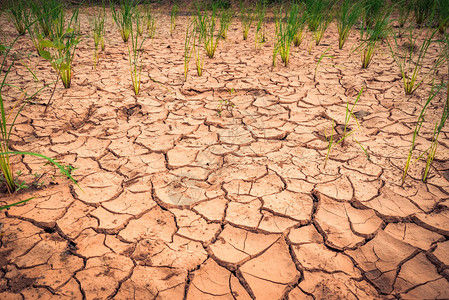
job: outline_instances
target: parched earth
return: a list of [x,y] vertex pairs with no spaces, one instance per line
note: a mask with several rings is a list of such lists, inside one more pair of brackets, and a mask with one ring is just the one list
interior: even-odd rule
[[[426,184],[420,181],[424,164],[422,160],[413,164],[403,185],[401,179],[417,117],[431,89],[426,84],[412,96],[405,96],[397,68],[382,44],[368,70],[361,69],[359,52],[353,51],[359,37],[354,31],[344,50],[338,51],[336,25],[332,23],[321,44],[308,53],[309,37],[302,47],[293,48],[289,67],[280,62],[271,70],[273,23],[268,24],[268,41],[259,51],[254,50],[253,30],[248,41],[243,41],[239,21],[234,19],[226,41],[221,41],[214,59],[204,58],[204,76],[196,77],[193,57],[187,82],[183,73],[184,35],[189,16],[180,16],[173,38],[169,36],[169,17],[166,13],[159,15],[156,39],[145,41],[141,94],[135,98],[131,87],[127,49],[108,15],[106,51],[100,54],[98,68],[93,68],[93,41],[88,35],[88,10],[84,9],[81,14],[84,39],[75,54],[73,86],[68,90],[58,86],[47,113],[43,112],[51,93],[51,87],[45,89],[24,108],[13,131],[11,149],[43,153],[77,169],[72,172],[80,187],[70,182],[40,159],[28,156],[12,158],[14,169],[30,187],[10,196],[3,194],[0,203],[9,203],[35,196],[30,202],[1,213],[0,262],[0,299],[251,299],[298,299],[449,298],[449,133],[447,125],[441,134],[437,155]],[[21,37],[14,48],[26,54],[12,69],[8,81],[30,92],[56,79],[49,63],[35,56],[29,37]],[[326,165],[327,141],[332,124],[336,125],[335,139],[342,135],[347,100],[353,103],[362,86],[364,91],[354,110],[359,126],[351,119],[349,126],[354,132],[345,142],[332,148]],[[444,104],[442,92],[430,106],[417,141],[415,158],[430,145],[431,133]],[[5,86],[4,98],[10,107],[20,92]],[[3,16],[0,24],[7,36],[14,36],[14,31]],[[322,60],[314,81],[316,61],[330,45],[329,56]],[[439,49],[436,45],[430,50],[429,63],[436,57]],[[34,81],[25,64],[35,72],[40,81]],[[448,79],[444,67],[438,78]],[[226,111],[225,101],[235,104]],[[222,100],[223,112],[217,115]],[[368,159],[358,143],[367,151]]]

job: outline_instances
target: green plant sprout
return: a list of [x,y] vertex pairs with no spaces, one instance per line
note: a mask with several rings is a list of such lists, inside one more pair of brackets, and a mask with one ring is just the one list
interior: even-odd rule
[[231,24],[234,13],[232,9],[228,8],[229,9],[222,9],[221,11],[219,20],[220,26],[219,32],[221,33],[221,38],[226,39],[227,37],[227,32]]
[[361,44],[356,49],[361,49],[362,68],[368,68],[378,48],[379,43],[387,38],[390,32],[390,23],[389,18],[390,14],[390,10],[385,10],[384,12],[380,13],[374,22],[372,27],[361,27]]
[[151,4],[149,3],[148,2],[145,6],[145,11],[144,9],[145,15],[145,22],[146,28],[149,38],[153,39],[155,37],[156,29],[156,19],[155,14],[151,8]]
[[419,28],[425,26],[428,19],[432,19],[428,23],[430,24],[433,20],[433,16],[435,13],[436,5],[436,1],[434,0],[414,0],[413,3],[413,7],[415,20]]
[[134,31],[133,27],[131,27],[130,35],[131,39],[131,46],[128,45],[128,49],[130,69],[130,73],[132,81],[133,89],[136,96],[139,94],[141,82],[142,60],[142,56],[143,50],[142,45],[146,38],[144,38],[139,42],[139,35],[137,31]]
[[195,46],[194,45],[194,49],[196,49],[195,54],[196,52],[196,66],[197,74],[198,76],[202,76],[203,72],[203,62],[204,60],[201,55],[199,47]]
[[206,52],[206,53],[209,58],[213,58],[220,39],[222,35],[222,33],[215,34],[216,21],[217,13],[217,8],[214,4],[212,7],[212,11],[210,16],[208,12],[202,11],[200,6],[197,2],[197,12],[195,20],[196,24],[196,28],[198,29],[199,33],[199,38],[200,42],[203,42]]
[[185,41],[184,54],[184,79],[187,80],[187,78],[189,67],[190,60],[192,56],[195,51],[195,45],[197,29],[195,20],[191,20],[189,24],[186,31]]
[[43,35],[45,37],[50,37],[51,33],[54,32],[54,22],[59,22],[57,21],[60,17],[60,16],[64,9],[61,3],[57,0],[42,0],[38,1],[29,1],[30,6],[33,17],[37,22],[39,26],[39,30]]
[[265,24],[266,6],[266,0],[262,0],[262,1],[257,2],[256,7],[255,20],[256,18],[256,26],[255,39],[254,37],[255,43],[255,49],[257,49],[262,45],[265,43],[266,39]]
[[[447,119],[449,115],[449,97],[447,97],[447,100],[444,107],[442,115],[439,121],[435,125],[431,141],[431,145],[428,151],[428,155],[427,157],[426,164],[423,176],[424,183],[427,179],[428,174],[430,169],[430,167],[435,157],[438,145],[438,139],[442,129],[444,126]],[[448,85],[447,94],[449,91],[449,83]]]
[[170,27],[170,35],[171,37],[176,27],[178,11],[179,9],[178,5],[176,3],[174,4],[173,4],[170,16],[170,22],[171,20]]
[[[343,147],[346,139],[357,131],[353,130],[348,132],[348,125],[351,118],[356,122],[358,128],[360,129],[359,123],[353,111],[360,98],[364,88],[362,87],[354,103],[350,109],[349,106],[349,99],[347,102],[346,107],[345,120],[344,129],[342,134],[340,138],[335,143],[334,138],[334,130],[335,122],[336,121],[332,120],[331,134],[329,138],[325,129],[325,137],[328,142],[327,152],[325,160],[324,167],[325,168],[330,155],[330,153],[333,147],[339,144]],[[353,137],[353,139],[361,148],[367,157],[368,160],[370,160],[369,154],[365,148]]]
[[403,28],[405,24],[409,18],[413,8],[413,0],[403,0],[399,1],[396,7],[397,7],[398,15],[398,24],[400,28]]
[[94,66],[96,69],[97,62],[98,60],[99,46],[103,52],[105,49],[105,6],[103,1],[103,4],[101,8],[96,8],[94,11],[94,16],[93,16],[91,21],[93,34],[94,44]]
[[[222,112],[225,110],[229,112],[232,117],[233,114],[233,110],[235,106],[235,102],[234,104],[230,99],[224,99],[226,100],[220,99],[219,102],[218,109],[217,107],[217,112],[218,116],[222,117]],[[235,92],[234,88],[230,89],[227,91],[230,93],[231,97]]]
[[364,29],[372,28],[374,25],[381,17],[385,7],[385,0],[365,0],[360,3],[363,5],[363,14],[362,25],[366,28]]
[[294,34],[293,42],[296,47],[299,47],[302,43],[305,37],[305,30],[307,23],[307,16],[304,10],[304,5],[303,5],[299,7],[299,12],[297,13],[301,12],[301,17],[300,15],[297,19],[298,24],[297,25],[297,31],[295,35]]
[[319,45],[322,38],[332,19],[331,10],[332,12],[332,2],[328,0],[305,0],[306,8],[305,13],[307,18],[308,28],[313,34],[314,39],[317,45]]
[[40,55],[45,59],[51,62],[52,67],[56,70],[58,76],[56,82],[61,79],[64,87],[69,88],[71,84],[72,72],[72,66],[73,60],[77,46],[80,41],[80,34],[76,31],[78,20],[78,7],[73,12],[69,22],[66,28],[64,13],[61,12],[57,25],[57,29],[51,31],[51,37],[40,41],[40,45],[49,50],[41,50]]
[[246,6],[243,0],[240,0],[240,17],[242,26],[243,38],[245,40],[247,40],[250,28],[254,19],[253,13],[252,9]]
[[340,8],[337,12],[336,18],[337,22],[337,27],[339,39],[339,49],[342,49],[346,41],[349,36],[351,28],[356,24],[359,19],[362,12],[362,6],[359,4],[362,2],[355,2],[351,0],[343,0],[341,4]]
[[449,25],[449,1],[447,0],[436,0],[437,2],[437,7],[438,25],[438,29],[440,34],[445,34],[446,30]]
[[31,15],[31,10],[26,0],[8,0],[6,6],[6,11],[8,19],[12,22],[19,35],[23,35],[27,32],[26,27],[30,23]]
[[136,31],[139,36],[142,36],[144,31],[145,23],[145,15],[143,14],[138,6],[136,6],[135,11],[135,17]]
[[328,47],[320,56],[318,60],[317,64],[315,68],[313,80],[316,82],[316,76],[318,69],[319,66],[321,62],[325,57],[328,58],[334,58],[334,57],[330,55],[326,55],[326,53],[333,47]]
[[136,8],[134,0],[120,0],[120,9],[117,9],[112,0],[111,5],[111,10],[113,19],[115,23],[119,28],[120,34],[122,39],[125,43],[128,41],[130,33],[132,29],[132,22],[133,18]]
[[[403,81],[405,94],[410,95],[424,83],[427,79],[432,78],[433,75],[443,62],[445,58],[441,57],[436,59],[432,67],[428,68],[424,68],[424,60],[437,32],[437,29],[427,28],[423,28],[416,30],[409,28],[407,43],[403,44],[397,36],[393,35],[394,44],[388,40],[389,51],[399,69]],[[418,37],[420,40],[423,36],[425,38],[419,47],[418,43]]]
[[298,18],[299,7],[297,4],[293,4],[288,12],[285,13],[284,17],[282,17],[282,7],[279,11],[279,14],[276,18],[276,42],[274,46],[273,55],[273,68],[275,65],[277,52],[281,56],[282,62],[283,60],[285,66],[288,66],[289,59],[291,46],[294,38],[298,30],[299,23]]

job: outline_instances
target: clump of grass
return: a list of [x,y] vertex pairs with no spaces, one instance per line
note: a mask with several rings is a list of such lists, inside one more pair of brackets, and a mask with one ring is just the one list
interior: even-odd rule
[[54,30],[53,25],[54,21],[56,23],[64,9],[62,3],[57,0],[41,0],[39,1],[29,1],[33,17],[36,19],[40,29],[39,30],[43,35],[45,37],[49,37]]
[[413,0],[403,0],[399,1],[396,7],[397,7],[398,15],[398,24],[400,28],[403,28],[405,24],[409,18],[413,8]]
[[299,47],[302,43],[305,37],[305,30],[307,22],[307,16],[304,10],[304,6],[303,5],[299,7],[299,14],[301,11],[301,16],[298,16],[297,23],[298,21],[297,27],[297,31],[293,39],[293,42],[296,47]]
[[234,13],[232,9],[231,8],[227,8],[225,9],[221,9],[220,18],[219,17],[220,28],[221,38],[226,39],[227,37],[227,32],[231,24]]
[[52,66],[58,73],[58,79],[61,78],[64,88],[69,88],[71,84],[72,72],[72,65],[75,52],[81,36],[77,30],[78,27],[79,29],[78,20],[79,9],[77,8],[73,10],[69,23],[66,24],[64,10],[62,10],[50,34],[50,39],[45,39],[40,41],[40,45],[48,50],[41,50],[40,55],[51,62]]
[[243,38],[245,40],[247,40],[250,28],[254,19],[254,14],[252,8],[246,6],[245,2],[242,0],[240,0],[240,17],[242,26]]
[[190,60],[192,56],[195,51],[195,45],[197,30],[196,26],[196,22],[194,20],[189,23],[189,24],[186,31],[185,41],[184,54],[184,75],[186,81],[188,79],[187,78],[189,67]]
[[148,34],[149,38],[154,38],[156,31],[156,19],[155,12],[152,10],[150,2],[145,5],[144,12],[144,17],[146,29]]
[[[334,139],[334,130],[335,122],[336,121],[332,120],[331,134],[328,136],[325,130],[325,137],[328,142],[327,154],[325,159],[324,168],[326,167],[329,156],[331,151],[333,147],[339,144],[343,146],[346,139],[354,133],[356,132],[356,130],[352,130],[348,132],[349,126],[348,128],[349,122],[352,118],[356,123],[358,128],[360,129],[359,123],[354,113],[353,112],[356,105],[360,99],[362,93],[364,88],[362,88],[359,93],[354,103],[350,109],[349,103],[349,99],[346,105],[345,120],[343,132],[340,138],[338,138],[336,142]],[[361,148],[370,161],[370,157],[366,149],[354,138],[353,139]]]
[[200,52],[199,47],[195,47],[196,51],[195,50],[196,56],[196,66],[197,74],[198,76],[202,76],[203,72],[203,61],[204,61],[202,57]]
[[144,38],[139,42],[139,35],[137,31],[137,26],[135,31],[132,26],[130,31],[131,45],[132,46],[128,45],[128,49],[130,69],[130,73],[132,82],[133,90],[136,96],[139,94],[141,82],[142,62],[142,58],[143,50],[142,45],[146,38]]
[[375,24],[382,16],[382,14],[385,10],[385,0],[364,0],[363,3],[363,24],[365,28],[371,28],[376,25]]
[[436,1],[434,0],[414,0],[413,7],[415,20],[417,24],[419,27],[423,27],[425,25],[429,18],[433,19],[432,15],[433,16],[435,12]]
[[279,14],[276,18],[276,41],[274,46],[273,55],[273,68],[275,65],[278,52],[285,66],[289,66],[288,65],[290,54],[291,47],[294,38],[298,30],[299,22],[298,23],[299,16],[298,14],[299,10],[299,6],[293,3],[289,10],[290,11],[286,11],[284,17],[282,14],[282,8],[279,9]]
[[255,48],[258,49],[266,40],[265,24],[266,6],[266,0],[262,0],[262,1],[257,2],[255,12],[256,27],[255,38]]
[[314,39],[317,45],[319,45],[323,36],[329,25],[332,19],[331,10],[332,12],[332,2],[328,0],[305,0],[306,6],[305,12],[307,17],[308,28],[313,34]]
[[445,33],[447,28],[449,25],[449,0],[436,0],[437,2],[437,6],[438,24],[438,28],[440,33],[443,34]]
[[132,29],[132,22],[136,9],[135,0],[120,0],[120,9],[118,9],[114,3],[115,2],[111,2],[111,10],[113,19],[115,23],[119,28],[120,34],[125,44],[128,40]]
[[206,52],[206,53],[209,58],[213,58],[220,39],[222,35],[222,31],[217,33],[215,31],[217,15],[217,9],[216,5],[212,5],[212,10],[210,14],[207,12],[202,10],[198,2],[197,4],[197,12],[195,20],[196,24],[196,28],[198,29],[200,42],[203,42]]
[[91,21],[94,43],[94,63],[95,69],[97,64],[98,58],[99,46],[103,52],[105,49],[105,6],[103,1],[103,4],[101,8],[95,8],[94,10],[94,14]]
[[[398,67],[399,67],[406,95],[411,95],[417,89],[427,80],[432,77],[435,72],[444,61],[443,56],[436,59],[433,66],[429,68],[424,68],[424,62],[425,58],[437,32],[437,29],[427,28],[422,28],[417,30],[413,28],[409,28],[406,43],[401,43],[400,39],[394,34],[394,43],[388,41],[390,53]],[[423,41],[420,46],[417,39],[420,38],[424,37]]]
[[27,32],[26,27],[30,22],[31,14],[31,10],[29,6],[27,1],[23,0],[8,0],[6,6],[6,11],[8,18],[13,24],[19,34],[19,35],[23,35]]
[[[356,49],[361,49],[362,68],[368,68],[372,60],[380,42],[387,39],[387,38],[390,33],[390,23],[389,18],[390,14],[390,10],[385,10],[379,14],[371,27],[361,28],[361,45]],[[367,21],[364,22],[367,23]]]
[[170,16],[170,22],[171,20],[170,27],[170,35],[171,37],[176,27],[177,21],[178,12],[179,8],[177,4],[173,4]]
[[342,49],[349,35],[352,28],[358,21],[362,13],[362,9],[361,2],[355,2],[351,0],[343,0],[339,9],[336,16],[338,33],[339,37],[339,49]]

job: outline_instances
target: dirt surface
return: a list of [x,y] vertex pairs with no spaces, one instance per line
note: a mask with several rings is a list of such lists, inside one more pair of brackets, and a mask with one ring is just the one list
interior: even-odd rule
[[[382,44],[368,70],[361,69],[360,55],[352,49],[358,40],[358,32],[353,32],[344,50],[339,50],[335,23],[331,24],[320,46],[314,46],[309,55],[307,43],[293,49],[287,69],[280,62],[271,70],[274,24],[268,24],[269,40],[259,51],[255,51],[252,30],[248,41],[243,41],[239,21],[234,19],[226,40],[220,42],[214,59],[204,58],[204,76],[196,76],[193,58],[187,82],[183,78],[184,38],[188,17],[180,16],[173,38],[169,37],[169,15],[159,15],[156,39],[145,41],[141,94],[137,98],[132,93],[127,50],[108,14],[106,48],[100,55],[98,68],[93,70],[93,41],[89,35],[88,11],[82,11],[81,31],[87,35],[76,51],[72,88],[66,89],[59,85],[47,114],[42,114],[52,89],[46,88],[23,110],[13,133],[12,149],[46,154],[76,168],[73,173],[81,188],[69,182],[41,160],[33,157],[13,157],[15,171],[21,170],[23,180],[37,183],[13,196],[2,195],[1,203],[10,203],[33,196],[30,202],[1,213],[0,299],[234,299],[296,299],[449,298],[449,158],[448,127],[443,129],[437,155],[427,183],[420,182],[424,161],[414,162],[403,186],[401,179],[417,117],[431,88],[425,85],[412,96],[405,96],[397,67]],[[8,81],[31,91],[56,78],[48,62],[35,56],[29,37],[21,37],[16,47],[31,56],[24,59],[41,81],[36,83],[20,61],[13,68]],[[355,109],[360,129],[352,119],[350,126],[355,132],[345,143],[334,147],[324,169],[327,146],[325,132],[329,133],[333,120],[339,125],[344,124],[346,101],[353,102],[363,86],[365,91]],[[417,145],[418,152],[428,148],[434,125],[443,106],[442,93],[429,108]],[[232,111],[216,115],[221,100],[231,100],[235,105]],[[331,44],[330,58],[324,58],[313,81],[317,59]],[[10,103],[20,92],[6,87],[4,99]],[[3,16],[0,24],[8,36],[16,34]],[[429,63],[437,56],[437,45],[430,50]],[[368,151],[369,160],[353,137]]]

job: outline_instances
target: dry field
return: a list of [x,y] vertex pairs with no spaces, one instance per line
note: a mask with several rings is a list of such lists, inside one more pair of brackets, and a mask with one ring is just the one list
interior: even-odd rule
[[[220,40],[214,59],[204,57],[203,77],[197,76],[193,59],[188,76],[184,81],[184,40],[189,17],[181,13],[171,38],[169,12],[165,7],[157,17],[156,37],[144,41],[141,92],[134,96],[129,70],[128,51],[107,9],[105,51],[100,52],[97,68],[93,67],[93,48],[89,20],[90,8],[82,8],[80,14],[82,39],[74,58],[72,86],[67,90],[59,83],[46,114],[45,106],[52,92],[53,84],[41,91],[21,112],[12,133],[10,149],[40,153],[75,168],[72,173],[80,187],[63,177],[42,159],[30,156],[11,156],[15,171],[30,186],[11,195],[2,193],[0,203],[4,205],[34,196],[29,202],[0,212],[0,299],[295,299],[449,298],[449,127],[443,127],[436,156],[426,182],[420,181],[426,161],[414,159],[429,147],[434,127],[446,100],[445,92],[439,93],[428,108],[416,145],[410,169],[403,184],[402,177],[416,122],[430,91],[430,85],[426,83],[410,96],[405,95],[399,72],[385,43],[380,43],[370,68],[361,69],[360,53],[354,50],[360,38],[355,28],[343,50],[338,50],[337,26],[333,21],[319,45],[309,51],[310,35],[299,48],[293,46],[288,68],[279,61],[271,68],[275,27],[272,17],[267,24],[267,42],[256,52],[252,27],[247,41],[243,40],[239,18],[234,18],[226,40]],[[37,56],[29,37],[25,34],[13,47],[24,55],[11,69],[7,82],[30,92],[57,79],[49,62]],[[359,124],[350,118],[349,130],[355,131],[345,142],[332,147],[325,167],[330,127],[336,125],[335,140],[341,135],[345,122],[346,102],[353,103],[362,87],[363,91],[353,111]],[[1,95],[9,109],[20,94],[16,88],[5,86]],[[14,28],[3,15],[0,25],[8,40],[17,35]],[[426,60],[431,64],[441,50],[436,44],[431,46]],[[438,79],[447,81],[447,68],[442,66]],[[316,71],[318,57],[331,46]],[[34,79],[28,69],[33,70],[38,78]]]

